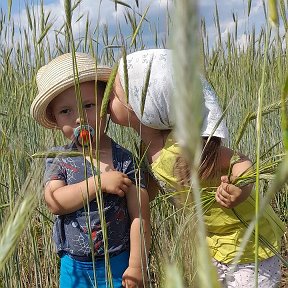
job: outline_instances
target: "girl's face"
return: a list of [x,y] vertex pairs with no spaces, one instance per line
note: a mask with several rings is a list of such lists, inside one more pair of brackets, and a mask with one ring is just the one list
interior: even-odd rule
[[[54,118],[58,126],[63,133],[66,138],[74,140],[73,129],[77,127],[81,124],[87,124],[91,126],[96,132],[99,127],[100,121],[99,120],[96,123],[96,116],[98,120],[100,112],[101,105],[101,101],[103,97],[104,91],[104,85],[97,84],[97,102],[96,104],[95,91],[95,82],[93,81],[86,82],[80,83],[80,87],[82,100],[83,118],[85,119],[81,119],[79,115],[77,102],[76,98],[75,87],[73,86],[67,89],[58,95],[49,105],[50,113]],[[102,124],[103,128],[101,128],[100,135],[103,135],[104,131],[105,123]],[[95,137],[93,137],[93,142],[95,142]]]
[[121,84],[119,76],[118,77],[118,73],[115,79],[113,92],[111,93],[109,105],[109,110],[111,118],[112,121],[117,124],[124,126],[132,127],[136,129],[139,127],[140,122],[136,115],[129,104],[127,102],[124,90]]

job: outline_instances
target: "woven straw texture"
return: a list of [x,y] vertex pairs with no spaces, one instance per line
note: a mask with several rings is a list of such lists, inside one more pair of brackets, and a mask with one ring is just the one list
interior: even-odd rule
[[35,120],[41,125],[47,128],[57,128],[56,124],[47,114],[47,108],[50,102],[63,91],[73,86],[77,77],[76,71],[78,71],[78,78],[80,83],[83,82],[95,80],[100,81],[107,82],[111,72],[111,68],[104,66],[97,66],[97,74],[96,71],[96,63],[94,58],[89,55],[84,53],[76,52],[76,65],[74,68],[72,53],[67,53],[57,57],[44,66],[40,68],[37,74],[36,79],[39,94],[35,98],[30,109],[30,113]]

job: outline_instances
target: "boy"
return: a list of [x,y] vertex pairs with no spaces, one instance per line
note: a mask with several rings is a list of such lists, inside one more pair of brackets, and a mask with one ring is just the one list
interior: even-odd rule
[[[104,93],[105,86],[111,71],[109,67],[98,67],[96,72],[95,60],[87,54],[81,53],[76,53],[76,67],[71,52],[55,58],[37,72],[37,84],[39,92],[31,106],[31,115],[38,123],[47,128],[58,128],[67,139],[71,140],[71,144],[67,146],[52,148],[58,151],[92,151],[92,155],[96,155],[95,147],[97,141],[99,159],[94,158],[92,163],[83,156],[72,157],[62,156],[47,159],[44,179],[45,185],[45,199],[51,212],[57,215],[54,226],[53,237],[61,260],[60,277],[60,287],[93,287],[97,281],[97,287],[107,287],[107,271],[105,270],[104,239],[108,238],[108,250],[114,287],[142,287],[143,283],[142,266],[145,275],[146,260],[145,249],[149,251],[150,241],[149,202],[147,191],[142,188],[137,190],[134,177],[136,175],[131,154],[112,140],[104,133],[105,121],[99,117],[102,98]],[[107,230],[105,235],[101,226],[103,222],[99,208],[103,200],[103,210]],[[95,95],[95,84],[97,72],[97,95]],[[94,266],[92,257],[94,258],[96,269],[96,280]],[[140,224],[141,220],[144,229],[140,231]],[[74,76],[77,66],[78,78]],[[100,189],[103,193],[102,197],[98,193]],[[93,177],[100,172],[100,177]],[[79,83],[77,91],[76,79]],[[141,215],[138,214],[141,207]]]

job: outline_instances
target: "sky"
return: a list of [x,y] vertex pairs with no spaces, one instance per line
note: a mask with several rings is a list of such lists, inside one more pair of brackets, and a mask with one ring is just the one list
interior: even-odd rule
[[[217,30],[215,26],[215,3],[217,3],[219,13],[221,37],[225,40],[229,31],[233,32],[235,28],[235,23],[232,16],[232,12],[238,20],[238,35],[237,44],[245,46],[247,34],[254,25],[257,33],[266,23],[264,13],[263,2],[267,4],[267,0],[252,0],[252,6],[249,19],[247,15],[247,0],[200,0],[199,3],[201,17],[205,18],[207,32],[209,36],[209,42],[212,47],[217,38]],[[114,35],[118,25],[121,25],[121,30],[127,35],[132,34],[130,25],[126,23],[124,6],[119,5],[116,12],[113,0],[82,0],[80,7],[74,12],[73,25],[73,32],[82,37],[85,30],[86,15],[80,21],[76,21],[80,15],[89,13],[89,17],[91,21],[91,26],[95,28],[97,21],[101,24],[107,24],[111,35]],[[167,30],[167,10],[171,5],[172,0],[121,0],[134,8],[142,15],[150,3],[151,5],[146,18],[149,19],[150,23],[145,22],[146,28],[144,31],[143,37],[148,45],[154,42],[153,31],[157,28],[160,38],[164,35]],[[51,23],[53,23],[53,29],[59,28],[62,24],[64,20],[64,0],[43,0],[45,14],[51,13],[49,18]],[[41,0],[12,0],[12,17],[16,24],[20,22],[22,27],[28,25],[25,9],[25,2],[31,7],[33,5],[38,6]],[[7,12],[7,0],[0,0],[0,8]],[[102,4],[100,8],[101,14],[98,13],[100,3]],[[139,2],[139,8],[135,7],[137,2]]]

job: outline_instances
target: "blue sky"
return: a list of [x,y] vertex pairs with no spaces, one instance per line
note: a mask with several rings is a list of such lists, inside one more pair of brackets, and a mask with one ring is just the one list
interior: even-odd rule
[[[221,29],[221,34],[223,38],[227,37],[228,31],[234,31],[235,25],[231,14],[234,13],[238,19],[238,45],[245,45],[245,36],[254,25],[258,32],[261,26],[266,24],[263,9],[263,0],[252,0],[252,7],[250,17],[247,16],[247,0],[200,0],[199,3],[201,16],[205,18],[207,30],[210,38],[210,44],[217,40],[217,32],[214,21],[215,6],[215,2],[217,2],[219,13]],[[76,23],[77,16],[82,14],[87,15],[88,12],[93,28],[99,20],[101,24],[107,23],[112,35],[119,23],[125,34],[129,34],[130,26],[125,23],[124,6],[119,6],[115,13],[114,4],[111,0],[82,0],[80,7],[75,13],[74,22],[74,32],[80,36],[85,29],[85,17]],[[152,3],[147,16],[152,26],[157,26],[157,31],[164,34],[167,27],[166,22],[167,8],[172,0],[139,0],[140,7],[135,10],[142,14],[149,3]],[[56,29],[60,27],[63,22],[64,16],[63,0],[44,0],[44,8],[46,15],[51,11],[50,21],[53,22],[53,28]],[[38,6],[41,0],[12,0],[12,16],[16,24],[20,22],[22,27],[28,24],[25,11],[25,4]],[[149,30],[149,24],[145,22],[146,28],[144,38],[148,42],[154,41],[148,38],[153,38],[152,34]],[[1,0],[0,7],[7,12],[7,0]],[[122,1],[136,8],[136,0],[122,0]],[[98,14],[99,6],[100,1],[102,3],[100,9],[101,15]]]

